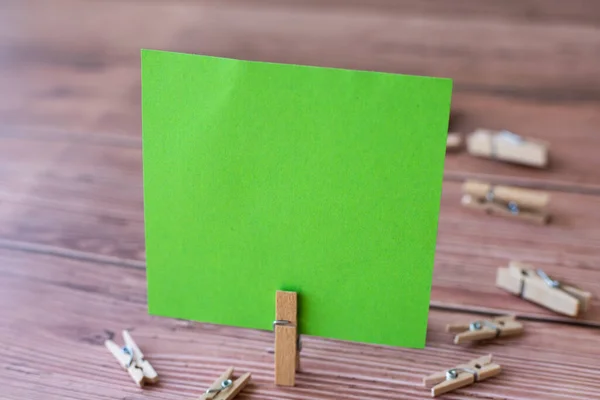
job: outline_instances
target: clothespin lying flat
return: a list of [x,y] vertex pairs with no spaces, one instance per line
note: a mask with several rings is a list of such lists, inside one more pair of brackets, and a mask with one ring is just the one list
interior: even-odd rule
[[523,333],[523,328],[522,324],[516,321],[514,316],[505,316],[491,319],[480,320],[465,324],[449,324],[446,328],[446,332],[457,333],[454,339],[454,343],[458,344],[470,341],[476,341],[516,335]]
[[496,214],[504,216],[513,217],[543,225],[549,221],[550,215],[544,210],[550,199],[549,194],[545,192],[506,186],[497,186],[486,183],[468,180],[462,185],[463,196],[461,200],[461,204],[466,207],[482,210],[490,214]]
[[447,146],[446,148],[448,152],[453,152],[458,151],[462,148],[463,144],[463,138],[461,134],[459,133],[454,132],[450,132],[447,136]]
[[468,153],[475,156],[488,158],[535,167],[542,168],[546,167],[548,162],[548,144],[542,141],[522,137],[506,130],[500,131],[495,131],[484,129],[478,129],[470,135],[467,140],[467,149]]
[[497,375],[501,372],[501,366],[492,362],[492,355],[488,355],[470,361],[467,363],[459,365],[451,369],[433,374],[423,379],[424,386],[431,389],[432,398],[448,392],[471,385],[475,382],[481,381]]
[[234,367],[229,367],[207,390],[198,400],[231,400],[247,385],[251,378],[251,373],[246,373],[234,380],[231,379],[234,371]]
[[105,345],[121,365],[125,369],[126,369],[137,385],[141,387],[148,383],[158,383],[158,375],[150,363],[146,360],[144,358],[143,354],[128,332],[125,329],[122,333],[124,339],[125,345],[124,347],[119,347],[116,343],[111,340],[106,340]]
[[543,270],[539,269],[535,270],[533,266],[512,261],[507,268],[501,268],[497,269],[496,285],[501,288],[532,302],[536,303],[556,312],[574,317],[584,313],[587,309],[591,301],[591,294],[572,286],[562,284],[562,283],[549,277]]
[[276,291],[276,314],[273,326],[275,333],[275,384],[282,386],[295,386],[295,373],[299,368],[299,353],[301,349],[300,337],[297,328],[297,292]]

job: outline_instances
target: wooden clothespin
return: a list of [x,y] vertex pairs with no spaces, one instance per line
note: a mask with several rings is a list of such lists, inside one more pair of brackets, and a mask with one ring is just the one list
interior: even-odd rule
[[476,341],[516,335],[523,333],[523,328],[522,324],[516,321],[514,316],[505,316],[491,319],[478,320],[470,323],[462,324],[448,324],[446,328],[446,332],[456,333],[454,340],[455,345],[469,341]]
[[273,325],[275,333],[275,384],[282,386],[295,386],[295,373],[299,368],[300,340],[297,327],[297,292],[276,291],[276,315]]
[[549,145],[545,142],[529,138],[525,138],[511,132],[505,130],[501,131],[495,131],[484,129],[478,129],[470,135],[467,140],[467,149],[468,153],[475,156],[488,158],[535,167],[542,168],[546,167],[548,163],[548,149]]
[[591,301],[591,294],[572,286],[566,285],[549,277],[543,270],[539,269],[535,270],[533,266],[512,261],[507,268],[501,268],[497,269],[496,285],[501,288],[532,302],[543,306],[558,313],[574,317],[584,313],[587,309]]
[[213,383],[199,399],[200,400],[231,400],[247,385],[251,378],[251,373],[246,373],[234,380],[230,379],[233,376],[234,368],[230,367],[217,379]]
[[138,386],[142,387],[147,383],[158,383],[158,375],[150,363],[146,360],[144,358],[143,354],[127,330],[122,331],[125,347],[119,347],[116,343],[111,340],[106,340],[105,345],[124,369],[126,369],[132,378]]
[[447,136],[447,152],[455,152],[460,150],[463,146],[463,138],[461,134],[459,133],[454,132],[450,132]]
[[513,217],[539,224],[544,224],[548,222],[550,217],[545,208],[549,202],[550,198],[549,194],[545,192],[506,186],[497,186],[486,183],[468,180],[462,185],[463,196],[461,200],[461,204],[466,207],[482,210],[490,214],[496,214],[504,216]]
[[459,365],[451,369],[439,372],[431,375],[423,379],[424,386],[431,389],[432,398],[448,392],[449,392],[498,375],[501,371],[501,366],[492,362],[492,355],[488,355],[470,361],[467,363]]

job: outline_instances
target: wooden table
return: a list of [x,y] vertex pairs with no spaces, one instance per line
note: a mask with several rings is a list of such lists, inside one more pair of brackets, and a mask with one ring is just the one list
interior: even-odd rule
[[[419,399],[429,397],[420,380],[424,375],[491,352],[505,369],[500,376],[445,396],[449,399],[600,398],[600,141],[600,7],[596,1],[455,0],[450,2],[395,0],[328,0],[324,1],[258,0],[220,2],[175,0],[102,2],[85,0],[5,1],[0,6],[0,356],[0,397],[8,399],[182,399],[198,397],[227,365],[253,374],[252,382],[238,399]],[[305,337],[296,389],[275,388],[272,383],[272,333],[147,316],[142,191],[139,48],[155,48],[251,59],[454,77],[453,129],[466,132],[478,127],[505,129],[551,141],[552,167],[545,172],[456,154],[447,156],[426,350],[393,348]],[[591,312],[577,320],[561,317],[494,288],[495,269],[513,258],[531,262],[594,293]],[[460,182],[469,177],[550,190],[554,224],[542,227],[476,214],[459,206]],[[511,312],[525,319],[526,335],[473,346],[454,346],[444,324]],[[139,390],[103,346],[103,340],[129,328],[163,379],[158,386]]]

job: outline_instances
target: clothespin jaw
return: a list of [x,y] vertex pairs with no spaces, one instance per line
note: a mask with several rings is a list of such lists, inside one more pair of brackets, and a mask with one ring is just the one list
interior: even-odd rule
[[199,399],[200,400],[231,400],[247,385],[251,378],[251,373],[246,373],[234,380],[231,379],[234,371],[234,367],[230,367],[217,379],[213,383]]
[[460,150],[463,146],[463,138],[461,134],[459,133],[454,132],[450,132],[447,136],[447,146],[446,148],[447,152],[456,152]]
[[545,208],[549,202],[550,198],[549,194],[545,192],[505,186],[496,186],[486,183],[469,180],[462,185],[463,196],[460,202],[463,206],[484,211],[489,214],[495,214],[503,216],[512,217],[540,224],[544,224],[548,222],[550,217]]
[[297,292],[276,291],[276,315],[273,325],[275,333],[275,384],[281,386],[295,386],[295,374],[299,367],[300,340],[297,325]]
[[447,332],[456,333],[454,340],[454,344],[459,344],[470,341],[478,341],[521,334],[523,330],[522,324],[516,321],[514,316],[505,316],[496,318],[480,320],[465,324],[449,324],[446,328]]
[[522,298],[543,306],[553,311],[570,316],[575,317],[585,312],[591,301],[591,294],[575,287],[563,284],[558,281],[552,279],[540,269],[536,270],[530,265],[512,261],[507,268],[502,268],[497,269],[496,285],[501,288]]
[[124,347],[119,347],[116,343],[111,340],[106,340],[104,344],[117,360],[122,367],[127,370],[129,374],[137,385],[141,387],[148,383],[152,384],[158,382],[158,375],[150,363],[146,360],[144,358],[143,354],[131,336],[128,331],[124,330],[122,334],[124,339],[125,345]]
[[506,130],[500,131],[495,131],[484,129],[478,129],[467,138],[467,150],[469,154],[479,157],[487,158],[539,168],[545,168],[548,163],[548,151],[549,145],[545,142],[520,136]]
[[497,375],[501,372],[501,366],[492,362],[492,355],[488,355],[470,361],[447,370],[438,372],[428,376],[423,379],[424,386],[431,389],[431,396],[435,397],[445,393],[453,391],[457,389],[471,385],[475,382],[484,380]]

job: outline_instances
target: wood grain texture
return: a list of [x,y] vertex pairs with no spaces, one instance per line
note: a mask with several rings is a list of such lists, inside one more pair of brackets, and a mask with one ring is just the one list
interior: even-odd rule
[[594,152],[600,141],[595,133],[600,122],[600,58],[597,51],[600,41],[600,26],[592,17],[600,14],[600,6],[592,0],[581,1],[582,9],[556,1],[503,2],[460,0],[447,5],[431,0],[420,2],[382,0],[375,2],[330,0],[305,4],[264,0],[224,2],[203,1],[102,2],[82,0],[58,0],[51,3],[11,1],[0,4],[0,12],[5,22],[0,30],[0,86],[6,95],[0,96],[0,121],[12,124],[52,127],[70,131],[121,134],[139,138],[141,128],[139,50],[144,47],[247,59],[452,77],[455,82],[453,108],[458,116],[455,128],[466,133],[478,128],[503,129],[548,141],[551,145],[551,165],[549,171],[537,171],[523,167],[480,160],[461,154],[448,159],[446,176],[463,178],[465,173],[521,180],[526,183],[558,185],[573,189],[575,183],[600,193],[600,176],[594,173],[600,166],[600,160]]
[[[479,319],[475,321],[469,321],[465,323],[453,323],[446,326],[446,332],[455,333],[454,344],[461,344],[469,342],[501,338],[518,335],[522,334],[524,330],[521,322],[517,321],[513,315],[495,318]],[[479,328],[475,330],[471,330],[471,325],[479,323]]]
[[299,365],[299,356],[297,346],[298,331],[297,316],[298,305],[296,292],[282,291],[276,291],[276,307],[275,320],[281,322],[274,324],[275,342],[274,350],[275,352],[275,380],[275,384],[281,386],[286,386],[290,387],[295,385],[295,376],[297,368]]
[[466,141],[466,148],[469,155],[504,162],[538,168],[546,168],[548,163],[548,154],[547,143],[533,138],[521,136],[503,131],[497,131],[486,129],[477,129],[476,131],[468,135]]
[[496,271],[498,267],[507,265],[509,261],[514,260],[531,263],[557,279],[581,288],[593,294],[592,304],[589,311],[578,321],[600,322],[599,294],[600,288],[597,284],[599,271],[598,252],[600,245],[599,215],[600,197],[596,196],[559,192],[550,192],[551,198],[548,208],[553,217],[551,224],[540,226],[524,223],[517,220],[485,215],[458,205],[461,194],[460,183],[444,182],[432,293],[432,302],[437,305],[469,306],[471,310],[478,309],[504,313],[512,311],[519,315],[538,316],[555,320],[570,320],[507,293],[495,286]]
[[[76,256],[85,258],[87,254],[110,257],[113,261],[143,267],[145,256],[144,246],[141,153],[139,140],[92,135],[63,135],[49,131],[35,135],[26,130],[20,135],[0,136],[0,156],[4,161],[0,165],[0,181],[7,190],[0,190],[0,201],[7,206],[7,212],[0,224],[0,237],[8,247],[29,243],[50,246],[39,251],[53,251],[58,248],[83,253]],[[494,285],[496,269],[514,259],[534,264],[550,274],[593,293],[591,309],[580,320],[600,325],[600,281],[596,278],[600,272],[599,252],[600,246],[600,196],[550,191],[551,198],[548,210],[554,217],[548,226],[535,226],[512,219],[490,216],[460,206],[461,183],[446,181],[443,188],[432,294],[433,304],[503,313],[509,311],[525,316],[565,320],[565,318],[503,292]],[[30,157],[22,157],[30,151]]]
[[[37,3],[35,7],[26,7],[20,2],[8,2],[3,11],[20,23],[5,36],[18,34],[19,41],[13,40],[7,45],[8,63],[14,66],[32,66],[32,61],[40,62],[42,66],[59,68],[74,67],[83,71],[106,70],[109,64],[137,67],[140,48],[148,47],[261,60],[368,69],[447,76],[457,79],[458,89],[475,92],[505,89],[506,94],[512,91],[518,97],[540,97],[553,91],[558,99],[599,100],[597,90],[591,83],[600,79],[595,51],[600,40],[597,35],[598,24],[582,24],[559,20],[540,22],[526,18],[501,18],[494,10],[484,11],[472,0],[463,5],[479,12],[479,19],[456,8],[453,13],[427,13],[406,1],[398,2],[394,11],[375,9],[369,13],[338,0],[327,5],[327,1],[305,5],[267,1],[217,3],[206,0],[194,2],[122,2],[118,7],[112,2],[61,0],[52,4]],[[513,0],[511,5],[496,6],[518,15],[520,6]],[[600,14],[600,7],[587,0],[587,15]],[[577,70],[573,71],[572,59],[578,59]],[[366,7],[374,7],[364,0]]]
[[276,302],[275,319],[279,321],[285,321],[292,325],[297,325],[297,311],[298,307],[297,294],[296,292],[280,291],[276,291]]
[[297,326],[282,326],[278,325],[274,327],[275,333],[275,343],[274,350],[275,354],[274,361],[274,381],[277,386],[282,386],[291,387],[295,386],[296,374],[296,359]]
[[[491,352],[504,371],[498,377],[444,396],[449,399],[594,398],[600,389],[596,372],[600,321],[600,158],[597,154],[600,143],[600,3],[594,0],[455,0],[451,2],[396,0],[289,0],[175,1],[9,0],[0,3],[0,344],[0,385],[2,398],[92,399],[196,398],[230,365],[253,374],[253,380],[237,398],[284,399],[420,399],[430,395],[420,384],[423,376]],[[273,386],[273,333],[208,325],[148,316],[146,308],[140,126],[139,48],[155,48],[245,59],[453,77],[454,83],[452,130],[468,133],[478,128],[504,129],[550,142],[550,166],[541,170],[470,157],[464,152],[447,154],[427,347],[420,351],[304,337],[303,368],[293,389]],[[589,312],[578,320],[564,318],[495,288],[495,270],[513,258],[534,264],[555,277],[589,290],[594,295]],[[489,217],[460,207],[460,183],[470,176],[494,182],[550,190],[553,222],[545,228],[505,219]],[[496,314],[512,313],[538,321],[525,323],[525,335],[484,344],[455,346],[445,324],[481,318],[481,312]],[[157,387],[140,391],[101,344],[123,328],[129,328],[163,380]]]
[[540,305],[555,312],[573,317],[577,316],[586,311],[586,304],[590,297],[589,293],[583,292],[569,286],[560,284],[559,288],[549,286],[543,278],[537,274],[538,270],[533,266],[516,262],[512,262],[505,268],[498,268],[496,278],[496,286],[523,299],[527,300]]
[[[445,393],[452,392],[460,388],[469,386],[477,382],[481,382],[489,378],[496,376],[501,373],[501,366],[492,362],[493,359],[492,354],[477,358],[450,368],[450,370],[454,370],[457,374],[454,379],[447,379],[446,376],[448,370],[437,372],[423,379],[424,386],[431,388],[431,393],[434,398]],[[469,371],[477,371],[476,375]]]
[[[145,274],[141,269],[102,265],[18,251],[0,250],[0,362],[0,384],[7,399],[37,398],[43,393],[45,398],[134,399],[148,398],[179,399],[199,396],[231,364],[239,371],[251,372],[254,378],[237,398],[244,399],[340,399],[422,399],[429,394],[420,384],[424,376],[491,352],[504,369],[500,376],[450,394],[446,398],[484,397],[493,399],[560,398],[590,399],[600,387],[594,367],[600,354],[599,346],[589,346],[600,338],[600,330],[556,324],[525,322],[525,335],[475,346],[456,346],[452,344],[452,335],[443,331],[446,323],[469,320],[478,317],[463,313],[431,311],[426,350],[418,350],[360,344],[304,336],[303,371],[297,374],[297,387],[290,389],[274,387],[272,373],[273,355],[266,350],[272,346],[273,332],[218,326],[148,316],[146,309]],[[136,387],[103,346],[103,341],[123,328],[129,329],[147,358],[160,374],[161,383],[143,390]]]
[[600,145],[600,137],[597,133],[597,128],[600,124],[600,104],[592,103],[535,103],[518,99],[512,99],[496,96],[464,94],[453,95],[453,108],[457,114],[452,127],[455,132],[470,133],[479,128],[499,130],[505,129],[518,134],[549,142],[549,166],[544,170],[469,156],[466,151],[447,154],[445,165],[445,179],[460,181],[467,177],[477,177],[497,183],[517,184],[531,187],[555,189],[598,194],[600,179],[600,159],[597,155],[597,149]]

